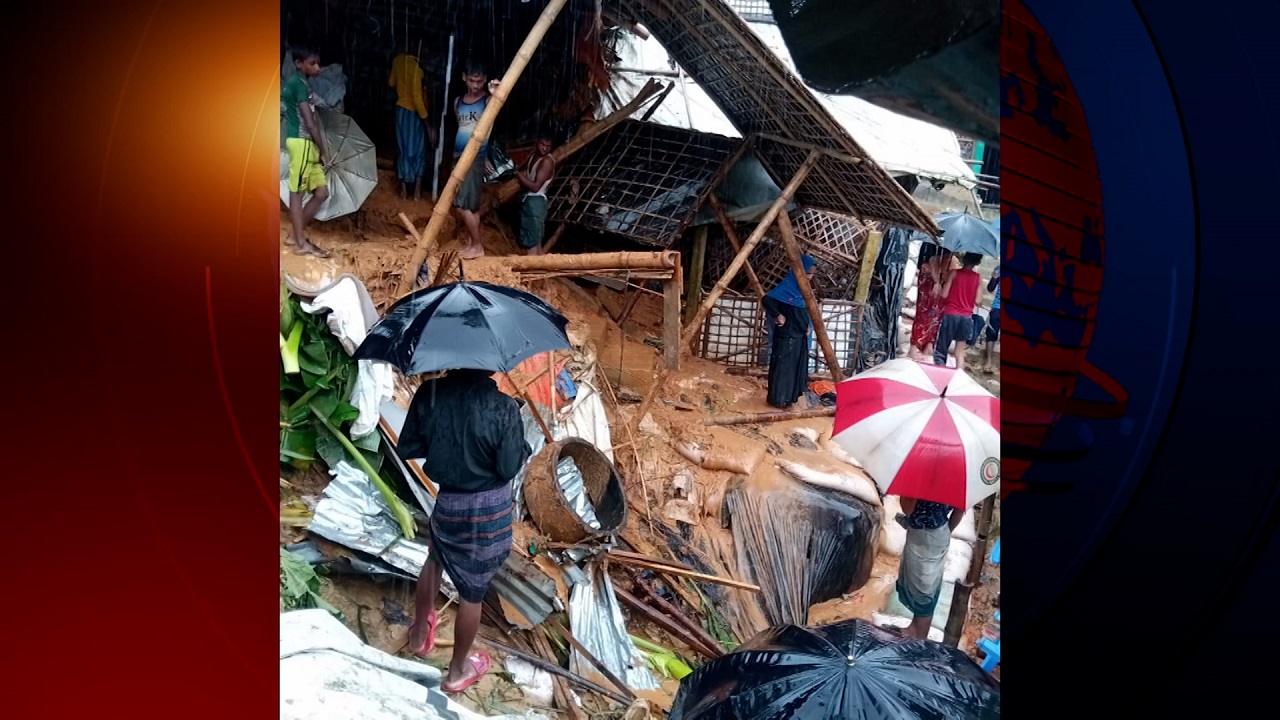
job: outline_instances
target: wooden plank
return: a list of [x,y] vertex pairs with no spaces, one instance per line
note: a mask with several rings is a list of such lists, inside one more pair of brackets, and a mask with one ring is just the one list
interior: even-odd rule
[[[704,275],[706,247],[707,243],[707,228],[703,226],[695,229],[690,270],[690,284],[688,290],[688,304],[685,312],[692,314],[701,305],[702,287],[702,279]],[[684,320],[692,320],[691,316]]]

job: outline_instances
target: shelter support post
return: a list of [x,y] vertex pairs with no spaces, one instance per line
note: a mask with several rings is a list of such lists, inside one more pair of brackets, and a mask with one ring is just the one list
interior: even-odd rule
[[777,216],[777,223],[780,234],[801,294],[805,301],[816,337],[834,381],[838,383],[844,380],[843,369],[832,345],[821,314],[821,307],[813,293],[812,287],[804,270],[800,250],[795,238],[790,219],[784,211]]
[[[558,166],[568,157],[628,118],[638,109],[659,92],[661,85],[657,80],[650,80],[631,101],[603,119],[592,124],[552,152],[552,156]],[[518,181],[511,180],[500,185],[497,191],[497,202],[502,205],[520,193],[521,187]]]
[[[713,192],[708,198],[708,202],[715,213],[722,228],[735,253],[741,252],[742,244],[732,223],[728,217],[722,203]],[[749,260],[744,263],[744,268],[760,302],[764,297],[766,292],[759,280]]]
[[[680,343],[681,350],[686,348],[692,353],[694,344],[701,330],[701,326],[719,298],[727,289],[729,284],[745,264],[747,259],[779,215],[785,208],[820,158],[820,153],[812,151],[767,211],[723,275],[704,300],[691,321],[686,324]],[[642,421],[657,395],[664,388],[669,373],[664,367],[658,374],[635,415],[637,425]]]
[[529,33],[501,80],[496,92],[491,97],[449,179],[434,206],[432,215],[416,249],[401,274],[397,295],[402,296],[408,293],[412,288],[418,269],[434,248],[437,238],[462,182],[479,153],[480,147],[487,141],[494,122],[511,90],[518,80],[547,31],[566,4],[568,0],[549,0],[541,15]]
[[686,321],[692,319],[692,315],[700,305],[702,293],[702,279],[704,274],[707,239],[707,226],[700,226],[695,229],[693,248],[693,254],[691,259],[688,294],[688,305],[686,309]]
[[683,267],[677,263],[674,275],[671,279],[664,281],[663,324],[663,355],[667,370],[678,371],[680,363],[681,301],[681,295],[683,288]]
[[863,252],[858,282],[855,291],[855,301],[858,305],[858,316],[855,334],[853,362],[852,367],[855,373],[859,366],[861,355],[861,338],[866,304],[869,298],[870,286],[875,265],[877,261],[883,238],[883,231],[875,230],[869,232]]
[[956,647],[963,632],[968,613],[972,591],[980,582],[982,568],[986,559],[988,538],[994,510],[995,496],[989,496],[980,504],[976,521],[977,538],[972,554],[970,567],[966,577],[955,585],[948,618],[944,630],[944,644]]

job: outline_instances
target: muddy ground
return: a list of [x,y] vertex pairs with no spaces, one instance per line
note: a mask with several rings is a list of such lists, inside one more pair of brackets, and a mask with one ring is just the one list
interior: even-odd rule
[[[693,536],[719,573],[734,575],[731,543],[718,521],[718,502],[731,473],[705,470],[692,464],[673,447],[680,442],[697,442],[716,447],[733,457],[761,457],[753,483],[786,483],[774,462],[788,460],[823,466],[832,456],[794,443],[794,430],[804,428],[818,435],[831,430],[831,419],[798,420],[761,426],[705,427],[700,423],[708,414],[766,412],[764,379],[727,375],[724,366],[697,358],[686,358],[637,434],[622,428],[637,426],[634,403],[605,403],[618,465],[624,478],[631,510],[627,538],[650,546],[649,554],[664,554],[665,542],[649,522],[675,528],[681,523],[693,523]],[[403,212],[417,229],[425,228],[431,203],[406,201],[396,196],[394,179],[388,174],[357,216],[312,226],[310,239],[333,254],[328,260],[304,257],[282,248],[281,269],[296,283],[317,288],[348,272],[362,279],[381,310],[390,305],[399,276],[414,246],[398,216]],[[565,313],[572,329],[590,340],[574,359],[596,365],[618,395],[644,396],[652,385],[661,329],[661,298],[645,294],[622,328],[609,315],[622,305],[622,296],[613,290],[560,279],[534,282],[525,287]],[[370,645],[403,656],[413,611],[412,586],[405,580],[342,576],[328,578],[323,595],[343,613],[347,625]],[[850,594],[812,607],[811,623],[827,623],[854,617],[869,619],[884,606],[896,578],[898,558],[880,552],[867,584]],[[493,715],[532,706],[497,661],[494,671],[459,700],[470,708]],[[987,567],[983,586],[975,591],[970,619],[961,647],[972,654],[998,589],[998,568]],[[328,479],[321,471],[283,476],[282,507],[314,506]],[[514,253],[513,231],[500,220],[485,220],[484,241],[490,257]],[[497,261],[467,263],[467,279],[518,285]],[[628,631],[678,651],[691,660],[698,657],[673,638],[642,621],[631,620]],[[461,246],[461,228],[450,220],[441,236],[441,252],[428,259],[433,273],[442,254]],[[971,348],[968,362],[972,375],[998,395],[999,375],[981,375],[979,350]],[[726,614],[742,635],[763,621],[758,610]],[[668,679],[653,704],[667,708],[679,683]],[[307,537],[303,529],[281,525],[282,544]],[[444,612],[438,638],[452,638],[452,610]],[[447,663],[449,648],[439,647],[428,662],[442,668]],[[281,241],[290,234],[286,213],[282,215]],[[621,716],[603,711],[588,714],[597,718]]]

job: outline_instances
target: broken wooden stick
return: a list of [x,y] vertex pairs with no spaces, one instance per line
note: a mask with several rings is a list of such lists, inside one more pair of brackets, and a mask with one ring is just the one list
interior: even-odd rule
[[683,642],[691,649],[707,658],[713,660],[724,655],[723,650],[719,651],[715,648],[706,646],[700,639],[694,636],[681,624],[652,608],[622,588],[615,586],[615,593],[622,602],[641,615],[670,634],[675,638]]
[[632,578],[635,583],[635,589],[652,603],[655,609],[667,613],[667,615],[686,627],[692,635],[710,648],[718,651],[723,654],[727,652],[702,626],[690,618],[677,607],[660,596],[651,584],[639,579],[638,575],[632,574]]
[[503,644],[483,636],[477,636],[477,640],[506,654],[524,661],[536,667],[624,705],[629,705],[631,701],[620,694],[610,690],[592,681],[582,677],[544,659]]
[[[762,368],[739,366],[732,366],[725,369],[725,373],[729,375],[767,378],[769,374],[768,368]],[[832,381],[830,374],[818,373],[810,373],[808,377],[810,381]]]
[[616,676],[603,662],[599,660],[555,618],[549,617],[545,622],[580,653],[584,658],[614,684],[622,695],[626,696],[631,702],[638,698],[625,682]]
[[631,565],[664,573],[760,593],[761,588],[757,585],[737,580],[702,573],[689,566],[619,550],[612,549],[607,552],[609,557],[623,564]]
[[833,406],[803,411],[787,411],[723,415],[709,418],[702,422],[707,426],[724,426],[729,425],[766,423],[826,417],[834,417],[836,410]]

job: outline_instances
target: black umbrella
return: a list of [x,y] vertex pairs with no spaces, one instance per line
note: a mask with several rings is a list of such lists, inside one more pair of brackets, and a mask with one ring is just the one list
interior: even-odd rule
[[924,640],[909,639],[880,629],[865,621],[858,619],[809,629],[790,625],[767,629],[733,652],[701,667],[681,682],[669,720],[858,720],[918,718],[998,718],[1000,714],[999,686],[979,666],[956,648]]
[[373,327],[355,354],[355,358],[388,362],[409,375],[456,369],[470,369],[507,372],[535,354],[571,347],[565,331],[567,319],[536,296],[513,288],[480,282],[458,282],[417,291],[401,299]]

